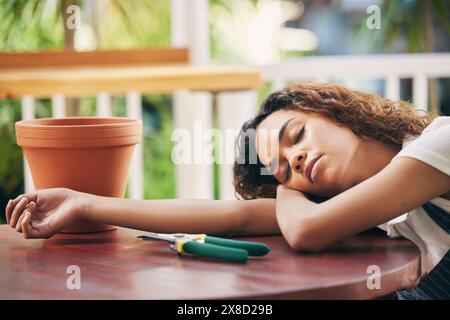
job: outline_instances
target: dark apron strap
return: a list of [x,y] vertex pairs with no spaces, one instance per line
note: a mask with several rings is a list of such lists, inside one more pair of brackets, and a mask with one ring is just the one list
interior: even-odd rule
[[403,300],[446,300],[450,299],[450,251],[448,251],[438,264],[433,269],[430,273],[424,276],[416,287],[402,290],[396,292],[398,299]]
[[445,210],[430,202],[427,203],[422,206],[427,213],[433,220],[436,223],[444,230],[449,234],[450,234],[450,214],[445,211]]
[[[399,291],[397,293],[397,297],[400,299],[411,300],[420,299],[418,300],[438,299],[442,299],[446,300],[450,299],[450,250],[446,254],[428,275],[424,276],[416,287]],[[422,206],[429,216],[444,230],[450,235],[450,215],[443,209],[429,202]]]

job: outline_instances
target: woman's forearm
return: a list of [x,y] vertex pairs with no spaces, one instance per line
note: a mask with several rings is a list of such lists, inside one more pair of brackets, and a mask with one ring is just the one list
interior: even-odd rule
[[275,215],[275,199],[272,208],[269,204],[271,199],[251,200],[204,200],[198,199],[186,200],[182,199],[160,200],[137,200],[103,197],[90,195],[83,210],[82,217],[92,221],[130,228],[164,233],[175,232],[221,234],[264,234],[277,233],[278,228]]
[[[306,198],[304,194],[280,185],[277,190],[276,215],[282,234],[293,249],[305,251],[316,251],[320,249],[316,243],[319,239],[314,235],[312,237],[310,230],[311,230],[309,220],[313,217],[317,216],[320,205],[313,202]],[[324,238],[328,235],[320,235],[320,238]]]

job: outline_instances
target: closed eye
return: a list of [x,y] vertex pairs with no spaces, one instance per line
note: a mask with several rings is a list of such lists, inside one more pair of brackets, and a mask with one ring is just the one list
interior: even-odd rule
[[303,126],[299,133],[297,135],[294,141],[293,140],[293,144],[297,144],[300,141],[304,134],[305,128],[305,126]]
[[291,168],[289,164],[286,167],[286,171],[284,179],[282,183],[284,183],[288,182],[291,176]]
[[[292,167],[288,164],[286,168],[286,171],[283,182],[281,183],[285,183],[288,182],[292,175],[291,168]],[[301,130],[299,132],[295,138],[293,142],[293,144],[295,144],[299,143],[304,134],[305,130],[305,126],[303,126]]]

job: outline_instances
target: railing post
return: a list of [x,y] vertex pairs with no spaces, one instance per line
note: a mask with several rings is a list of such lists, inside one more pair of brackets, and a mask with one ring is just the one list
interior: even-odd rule
[[[224,137],[220,152],[223,153],[223,163],[219,164],[220,188],[220,199],[236,199],[233,183],[233,164],[235,157],[235,140],[244,122],[250,119],[255,115],[257,108],[257,98],[256,91],[252,90],[248,91],[221,93],[217,95],[217,106],[218,126]],[[231,132],[235,133],[230,135]]]
[[111,117],[112,115],[111,95],[107,92],[98,92],[96,98],[96,107],[97,115],[100,117]]
[[428,105],[428,80],[426,74],[422,73],[417,73],[413,78],[413,103],[416,109],[421,109],[427,111],[429,110]]
[[[22,119],[25,120],[30,120],[35,118],[35,102],[33,96],[25,96],[21,99],[21,103]],[[31,171],[24,155],[24,177],[25,193],[35,190],[34,185],[32,178]]]
[[393,74],[390,74],[386,77],[385,82],[385,96],[387,99],[394,100],[399,100],[400,98],[400,81],[399,77]]
[[329,77],[325,76],[327,75],[323,75],[321,76],[316,78],[316,81],[320,83],[328,83],[330,81]]
[[174,127],[177,129],[183,129],[190,135],[190,143],[189,147],[191,156],[188,163],[176,164],[175,168],[176,172],[176,192],[177,198],[194,198],[213,199],[213,168],[212,163],[207,163],[204,154],[204,148],[210,141],[209,137],[204,137],[204,134],[212,127],[212,110],[211,106],[212,102],[211,94],[199,93],[193,93],[186,91],[180,91],[174,97],[173,111],[174,113]]
[[[143,176],[144,172],[143,167],[143,145],[144,141],[143,141],[137,145],[134,153],[133,154],[132,160],[130,168],[129,181],[129,197],[132,199],[143,199]],[[127,95],[127,116],[131,118],[142,120],[142,102],[140,93],[136,91],[130,91]]]
[[343,81],[343,85],[351,89],[356,90],[358,89],[358,83],[356,79],[354,78],[345,78]]
[[277,78],[277,79],[272,80],[272,90],[274,91],[278,91],[284,89],[287,84],[287,81],[286,81],[281,78]]
[[[195,0],[191,1],[179,0],[171,0],[171,44],[175,47],[188,47],[190,63],[198,65],[209,63],[210,56],[208,14],[209,4],[209,0]],[[192,137],[196,136],[193,130],[194,123],[201,124],[202,129],[207,130],[212,127],[212,102],[211,95],[206,93],[192,93],[185,91],[178,91],[173,96],[173,110],[175,122],[175,129],[187,129]],[[192,163],[190,164],[177,164],[175,168],[176,170],[176,194],[178,198],[213,198],[213,168],[212,164],[204,163]],[[201,141],[191,141],[195,145]]]
[[66,116],[66,104],[64,95],[60,94],[56,94],[52,96],[52,117],[57,118],[61,118]]

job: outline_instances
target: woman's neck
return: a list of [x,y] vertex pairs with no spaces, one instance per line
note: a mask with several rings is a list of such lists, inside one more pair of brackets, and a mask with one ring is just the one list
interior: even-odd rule
[[364,167],[360,168],[359,177],[359,182],[363,181],[371,177],[379,172],[388,165],[395,156],[401,149],[401,147],[390,144],[386,144],[376,141],[372,139],[364,139],[361,144],[358,154],[361,160],[357,162],[366,164]]

